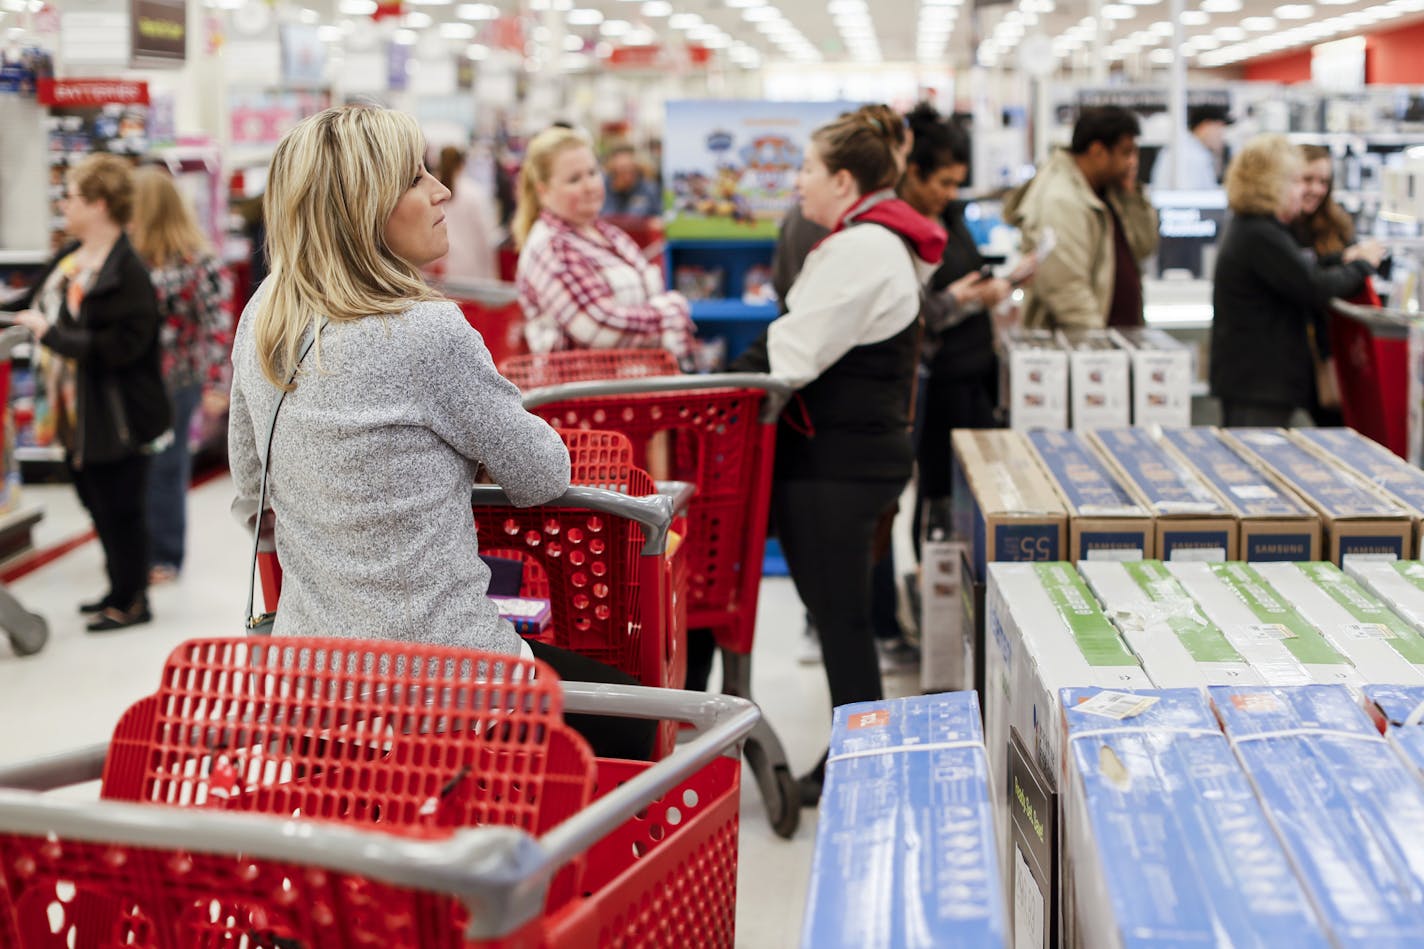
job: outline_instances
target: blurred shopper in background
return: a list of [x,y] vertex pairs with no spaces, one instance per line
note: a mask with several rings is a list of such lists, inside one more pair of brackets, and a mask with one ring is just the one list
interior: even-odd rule
[[453,146],[445,146],[440,151],[436,165],[436,177],[452,195],[445,205],[446,225],[450,248],[448,254],[431,265],[429,269],[447,280],[461,281],[497,279],[496,251],[501,239],[496,209],[488,196],[482,192],[477,182],[465,174],[466,153]]
[[660,215],[662,210],[662,197],[655,181],[647,177],[634,148],[627,144],[614,147],[605,160],[606,182],[606,195],[601,214],[607,216],[650,217]]
[[1307,410],[1316,402],[1316,354],[1312,353],[1312,329],[1320,324],[1323,298],[1310,265],[1288,228],[1303,210],[1305,164],[1299,150],[1282,135],[1262,135],[1250,141],[1232,161],[1226,175],[1226,192],[1232,216],[1226,227],[1216,265],[1213,290],[1214,313],[1210,347],[1210,380],[1212,393],[1221,400],[1224,426],[1283,426],[1291,424],[1298,410]]
[[1141,326],[1144,321],[1140,262],[1156,250],[1158,242],[1157,214],[1137,184],[1139,123],[1132,113],[1118,106],[1084,109],[1076,122],[1069,150],[1056,152],[1031,182],[1011,194],[1005,202],[1005,222],[1023,229],[1025,250],[1033,251],[1051,230],[1055,239],[1050,251],[1040,255],[1033,287],[1026,293],[1024,323],[1030,328],[1102,328],[1110,326]]
[[526,339],[535,353],[573,349],[666,348],[686,364],[691,360],[694,329],[685,297],[665,289],[661,270],[645,258],[635,242],[618,228],[598,219],[605,201],[604,181],[588,140],[577,131],[555,127],[540,133],[530,141],[520,179],[519,203],[511,231],[520,249],[517,278],[520,301],[526,316]]
[[963,204],[957,201],[958,192],[968,173],[971,146],[964,132],[941,117],[933,108],[924,103],[908,115],[914,141],[897,193],[916,211],[945,228],[949,239],[939,265],[924,287],[925,340],[920,353],[927,375],[919,410],[917,451],[918,483],[914,533],[917,544],[924,502],[950,496],[951,431],[994,427],[998,385],[998,369],[990,311],[1013,292],[1009,281],[984,275],[984,261],[963,219]]
[[[732,365],[737,370],[770,372],[799,391],[779,423],[772,503],[773,515],[792,579],[819,632],[832,707],[883,697],[871,622],[872,570],[875,543],[911,473],[910,405],[916,376],[921,285],[944,252],[945,232],[896,197],[893,189],[900,175],[897,148],[906,138],[901,118],[886,106],[866,106],[814,131],[796,184],[804,217],[831,232],[811,253],[787,298],[788,312],[772,323],[766,334]],[[814,805],[820,798],[825,758],[801,782],[803,804]]]
[[1180,150],[1176,152],[1177,180],[1172,179],[1173,150],[1170,145],[1160,150],[1151,169],[1150,185],[1156,191],[1183,190],[1210,191],[1218,188],[1224,163],[1226,128],[1234,121],[1225,107],[1212,105],[1191,106],[1187,110],[1188,134],[1181,139]]
[[1343,426],[1330,348],[1328,300],[1338,298],[1359,303],[1379,305],[1370,280],[1385,256],[1385,246],[1373,238],[1356,243],[1353,220],[1332,198],[1333,161],[1330,151],[1323,146],[1301,145],[1304,168],[1301,213],[1292,223],[1291,230],[1298,244],[1306,250],[1320,292],[1327,302],[1321,309],[1321,319],[1312,329],[1312,340],[1317,356],[1323,356],[1317,370],[1317,397],[1310,413],[1318,426]]
[[158,305],[148,271],[123,231],[133,215],[134,185],[132,169],[123,158],[94,154],[69,171],[63,209],[66,231],[77,240],[58,251],[29,292],[5,307],[20,310],[15,321],[35,334],[42,348],[47,397],[75,489],[92,518],[104,552],[109,589],[100,599],[79,605],[81,612],[99,614],[86,626],[91,633],[117,630],[152,620],[148,602],[149,530],[145,510],[150,457],[171,434],[171,414],[160,365]]
[[192,475],[190,432],[195,414],[204,404],[220,416],[227,403],[226,369],[231,341],[231,282],[213,253],[189,205],[165,170],[149,166],[136,172],[132,223],[129,232],[135,250],[147,265],[157,298],[162,372],[172,414],[174,437],[167,447],[152,458],[148,479],[149,581],[152,586],[176,579],[183,565],[186,533],[186,501]]

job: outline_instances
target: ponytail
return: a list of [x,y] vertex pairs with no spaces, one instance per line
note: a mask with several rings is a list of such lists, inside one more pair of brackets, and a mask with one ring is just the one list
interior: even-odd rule
[[558,154],[573,147],[591,147],[587,139],[579,132],[560,126],[554,126],[533,137],[529,142],[519,178],[516,208],[510,228],[516,247],[522,248],[542,209],[538,188],[542,185],[547,185],[551,176],[553,163]]
[[867,105],[853,112],[846,113],[815,131],[811,137],[821,159],[832,174],[843,169],[850,173],[862,195],[891,187],[897,183],[901,172],[896,153],[907,141],[905,125],[899,115],[885,105]]

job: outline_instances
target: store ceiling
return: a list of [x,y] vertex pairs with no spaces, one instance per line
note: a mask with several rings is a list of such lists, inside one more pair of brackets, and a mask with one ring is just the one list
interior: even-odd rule
[[[440,31],[452,44],[471,43],[471,55],[479,59],[491,21],[520,9],[545,20],[533,39],[551,45],[568,68],[586,67],[611,45],[706,45],[731,62],[748,68],[771,63],[914,62],[963,68],[974,62],[976,48],[981,62],[1031,70],[1055,64],[1088,73],[1099,58],[1088,0],[1013,0],[976,6],[973,0],[518,0],[406,0],[405,41],[414,42],[426,31]],[[1424,14],[1424,0],[1187,0],[1183,23],[1186,42],[1182,50],[1192,68],[1208,68],[1369,31]],[[1104,60],[1151,68],[1172,58],[1168,0],[1103,0]],[[376,0],[307,0],[328,27],[327,39],[339,40],[338,25],[343,18],[365,18]],[[233,7],[267,0],[207,0],[210,4]]]

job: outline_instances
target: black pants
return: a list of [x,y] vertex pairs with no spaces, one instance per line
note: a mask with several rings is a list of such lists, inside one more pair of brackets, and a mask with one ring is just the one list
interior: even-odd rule
[[896,501],[904,485],[900,482],[779,481],[773,486],[772,509],[791,578],[818,631],[832,706],[881,699],[883,693],[871,621],[873,545],[878,522]]
[[919,554],[926,501],[950,497],[952,485],[952,432],[958,429],[985,429],[998,427],[995,415],[994,380],[991,374],[949,378],[941,374],[931,374],[926,387],[921,416],[921,432],[917,447],[917,485],[915,509],[912,513],[912,540],[915,552]]
[[[596,757],[638,760],[650,760],[654,748],[659,722],[650,720],[574,714],[568,714],[565,722],[584,737]],[[623,685],[639,685],[635,678],[613,667],[574,652],[533,640],[526,640],[535,658],[551,666],[561,679],[571,682],[605,683]]]
[[71,478],[81,501],[90,514],[105,555],[105,567],[109,583],[108,604],[121,609],[129,609],[146,592],[148,584],[148,528],[146,516],[147,479],[150,459],[143,455],[136,455],[116,462],[89,464],[77,469],[67,460]]
[[1288,427],[1296,410],[1294,406],[1279,404],[1222,400],[1222,425],[1229,428],[1236,427]]

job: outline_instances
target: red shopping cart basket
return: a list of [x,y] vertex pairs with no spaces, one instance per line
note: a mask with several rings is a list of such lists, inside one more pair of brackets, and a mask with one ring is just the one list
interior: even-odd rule
[[1409,327],[1418,317],[1399,311],[1335,300],[1332,305],[1331,338],[1345,424],[1387,447],[1402,457],[1407,457],[1409,440]]
[[[169,656],[158,692],[135,705],[122,719],[112,745],[0,770],[0,919],[0,936],[15,949],[217,947],[452,947],[733,946],[740,764],[727,755],[760,718],[750,702],[663,690],[560,684],[547,666],[471,651],[352,640],[232,639],[190,641]],[[561,720],[563,711],[680,718],[699,727],[698,737],[658,764],[597,760]],[[95,804],[34,793],[98,776],[102,768],[104,798]]]
[[[711,628],[722,648],[724,689],[734,695],[750,696],[750,661],[766,535],[777,417],[791,390],[783,383],[762,374],[727,374],[574,382],[525,392],[525,406],[562,431],[583,428],[614,429],[631,436],[637,462],[647,467],[647,457],[636,454],[668,432],[667,450],[671,476],[696,488],[688,510],[688,628]],[[799,823],[799,796],[779,741],[765,722],[747,743],[747,753],[776,831],[789,837]]]
[[466,319],[481,335],[496,367],[513,356],[528,352],[524,331],[525,317],[518,301],[518,294],[513,284],[500,281],[452,280],[439,283],[439,289],[458,305]]
[[658,348],[635,349],[575,350],[514,356],[499,364],[499,373],[523,391],[575,381],[679,375],[680,371],[676,358],[670,351]]

